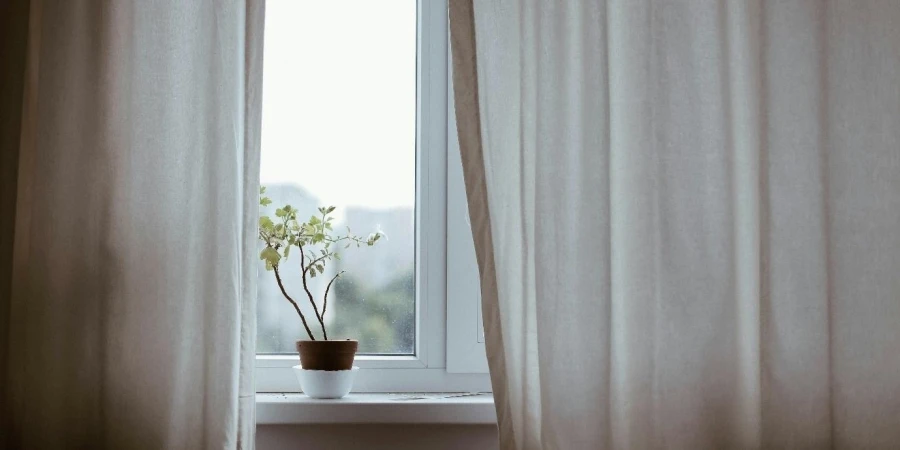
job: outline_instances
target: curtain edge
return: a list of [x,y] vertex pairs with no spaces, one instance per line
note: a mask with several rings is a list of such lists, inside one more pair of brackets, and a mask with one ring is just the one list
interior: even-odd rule
[[34,159],[33,149],[36,136],[37,91],[41,33],[42,0],[23,0],[8,4],[13,8],[19,7],[18,14],[10,14],[5,18],[10,21],[23,20],[18,22],[18,27],[8,27],[9,32],[22,34],[22,52],[20,63],[21,75],[18,99],[9,99],[13,104],[3,106],[11,111],[17,111],[18,121],[8,124],[10,144],[16,153],[15,157],[3,156],[11,166],[3,168],[3,174],[9,172],[15,175],[6,181],[11,187],[3,186],[4,209],[9,208],[8,224],[10,228],[3,231],[10,236],[2,236],[9,242],[8,254],[2,257],[10,264],[2,269],[9,278],[2,287],[5,298],[0,306],[4,309],[2,345],[2,384],[0,388],[0,424],[7,433],[0,441],[1,448],[15,448],[21,440],[22,424],[21,411],[27,398],[24,388],[21,368],[17,365],[25,360],[22,346],[11,346],[15,336],[24,332],[23,324],[13,322],[10,318],[22,315],[15,311],[27,308],[23,269],[26,265],[28,256],[27,241],[30,228],[32,183],[31,176]]
[[498,422],[498,428],[501,448],[518,448],[515,436],[508,397],[505,388],[506,367],[494,256],[490,213],[483,153],[478,85],[474,7],[472,0],[450,0],[449,5],[449,22],[451,42],[456,123],[464,177],[477,260],[480,273],[485,342]]
[[244,177],[244,239],[249,241],[243,263],[249,265],[245,270],[244,286],[242,290],[238,390],[236,447],[243,450],[255,448],[256,415],[255,406],[255,388],[256,310],[256,287],[255,283],[256,263],[254,253],[258,212],[259,167],[261,139],[261,124],[265,5],[265,0],[246,0],[245,5],[244,69],[244,147],[243,151],[245,168],[252,168]]

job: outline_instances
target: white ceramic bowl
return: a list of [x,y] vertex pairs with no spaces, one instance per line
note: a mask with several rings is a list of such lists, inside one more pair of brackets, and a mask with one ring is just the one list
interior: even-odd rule
[[350,392],[357,372],[360,368],[355,366],[350,370],[335,371],[309,370],[303,369],[299,364],[292,367],[301,386],[302,391],[309,397],[319,399],[335,399],[344,397]]

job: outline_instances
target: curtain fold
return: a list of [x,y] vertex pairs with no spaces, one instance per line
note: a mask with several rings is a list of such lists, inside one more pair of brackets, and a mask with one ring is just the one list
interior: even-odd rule
[[[17,184],[24,90],[26,82],[26,61],[28,34],[29,1],[25,0],[11,0],[0,4],[0,60],[3,68],[0,72],[0,429],[7,430],[11,421],[11,403],[8,396],[8,343],[10,320],[10,297],[12,281],[12,264],[16,218],[14,213],[18,193]],[[5,436],[0,436],[0,448],[8,447]]]
[[[215,2],[102,2],[32,0],[16,19],[28,22],[28,38],[12,43],[28,49],[20,99],[4,96],[4,109],[20,113],[21,123],[14,139],[4,130],[4,157],[3,216],[13,218],[14,227],[4,227],[3,274],[12,280],[4,289],[2,306],[8,327],[3,336],[4,401],[3,444],[8,448],[252,448],[254,444],[255,251],[264,2],[227,1]],[[9,184],[6,174],[18,174]]]
[[567,2],[462,0],[450,3],[457,124],[482,285],[485,333],[503,448],[892,448],[900,439],[896,419],[900,406],[900,283],[900,27],[900,3],[889,1],[696,1],[688,2],[575,0]]

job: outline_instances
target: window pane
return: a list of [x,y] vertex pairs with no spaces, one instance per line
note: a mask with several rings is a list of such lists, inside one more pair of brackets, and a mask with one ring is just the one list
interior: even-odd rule
[[[361,237],[377,230],[388,236],[373,247],[341,249],[341,260],[330,263],[324,275],[315,277],[309,287],[320,306],[327,280],[340,270],[347,270],[331,289],[325,320],[329,338],[358,338],[361,353],[410,354],[415,350],[415,238],[416,16],[416,0],[373,1],[369,0],[268,0],[266,10],[262,136],[261,181],[274,203],[260,213],[273,216],[275,207],[288,203],[302,212],[297,217],[308,218],[319,206],[336,205],[336,231],[350,229]],[[307,337],[297,313],[280,292],[272,272],[265,271],[260,263],[258,286],[258,353],[295,353],[294,341]],[[287,292],[298,301],[318,339],[322,335],[301,283],[299,252],[293,252],[281,269]]]

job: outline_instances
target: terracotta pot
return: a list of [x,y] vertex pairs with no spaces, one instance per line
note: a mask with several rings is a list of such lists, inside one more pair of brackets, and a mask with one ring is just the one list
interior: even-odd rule
[[358,340],[300,340],[296,342],[296,347],[299,354],[302,368],[308,370],[325,370],[329,371],[344,370],[349,370],[353,368],[354,357],[358,347]]

